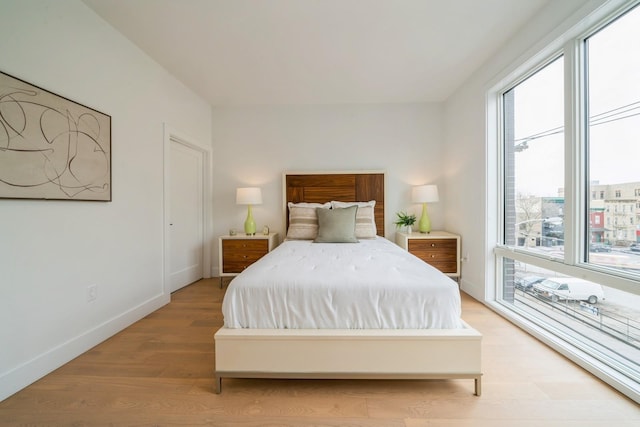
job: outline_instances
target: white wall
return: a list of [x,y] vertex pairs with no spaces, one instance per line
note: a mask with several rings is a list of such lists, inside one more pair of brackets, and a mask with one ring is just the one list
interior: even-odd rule
[[[193,138],[195,142],[209,146],[211,139],[211,109],[203,100],[191,92],[99,18],[84,4],[75,0],[3,0],[0,4],[0,67],[3,71],[112,116],[112,155],[113,201],[109,203],[25,200],[0,200],[0,400],[8,396],[167,302],[169,298],[163,286],[163,122]],[[98,299],[88,304],[86,293],[89,284],[98,284]]]
[[580,19],[605,1],[564,0],[551,2],[495,55],[480,68],[444,105],[444,128],[446,144],[444,154],[444,171],[448,194],[445,205],[447,229],[462,235],[463,243],[463,256],[468,255],[468,260],[462,264],[461,288],[479,300],[485,300],[487,284],[492,287],[491,265],[492,261],[491,248],[495,240],[495,220],[497,186],[491,174],[495,173],[496,159],[487,137],[486,116],[487,91],[516,67],[539,51],[566,31]]
[[[213,108],[213,145],[214,169],[213,173],[214,221],[214,235],[226,234],[231,227],[242,231],[247,207],[235,205],[235,188],[242,186],[260,186],[263,191],[263,204],[254,208],[253,212],[259,231],[265,223],[273,230],[284,234],[283,223],[282,172],[291,170],[324,171],[373,169],[386,170],[386,236],[393,239],[395,228],[393,224],[395,213],[400,210],[408,210],[420,214],[420,206],[410,204],[410,186],[434,182],[440,186],[441,200],[446,200],[448,195],[444,185],[442,163],[442,114],[440,105],[414,104],[387,105],[271,106]],[[444,225],[443,202],[430,205],[433,226],[436,230]],[[218,259],[216,246],[214,259]]]

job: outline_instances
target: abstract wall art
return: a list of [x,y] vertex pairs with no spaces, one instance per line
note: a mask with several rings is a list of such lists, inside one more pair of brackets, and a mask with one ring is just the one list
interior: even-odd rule
[[0,72],[0,198],[111,201],[112,194],[111,181],[111,117],[107,115],[6,74]]

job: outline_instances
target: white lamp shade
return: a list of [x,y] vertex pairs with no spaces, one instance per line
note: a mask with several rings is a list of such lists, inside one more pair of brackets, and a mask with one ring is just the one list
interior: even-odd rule
[[412,188],[412,202],[417,203],[425,203],[438,202],[439,198],[437,185],[423,185],[421,186],[416,186]]
[[256,187],[247,187],[243,188],[237,188],[236,195],[236,204],[243,205],[253,205],[262,204],[262,196],[261,189]]

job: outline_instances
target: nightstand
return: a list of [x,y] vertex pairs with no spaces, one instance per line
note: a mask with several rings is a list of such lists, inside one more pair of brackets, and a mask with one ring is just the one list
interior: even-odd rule
[[430,233],[421,233],[417,232],[409,234],[402,232],[396,232],[396,244],[451,277],[459,281],[460,275],[460,236],[455,234],[444,231],[433,231]]
[[277,244],[278,233],[269,233],[269,235],[257,234],[250,236],[240,234],[232,236],[228,235],[219,237],[219,264],[220,286],[222,287],[223,277],[235,276],[240,273],[250,265],[272,250]]

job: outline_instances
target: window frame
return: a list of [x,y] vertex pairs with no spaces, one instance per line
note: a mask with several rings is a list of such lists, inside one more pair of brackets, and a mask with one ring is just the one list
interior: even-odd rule
[[[640,403],[640,383],[632,380],[597,357],[586,352],[574,339],[551,327],[539,324],[508,302],[503,293],[503,260],[519,261],[569,276],[578,277],[640,296],[640,275],[588,263],[588,252],[590,187],[588,177],[588,154],[587,150],[588,120],[585,71],[587,66],[585,40],[640,4],[640,0],[611,0],[574,18],[574,22],[568,24],[546,40],[547,46],[510,67],[489,85],[486,94],[486,125],[487,174],[486,211],[487,219],[486,240],[487,260],[485,299],[488,306],[567,357],[636,401]],[[565,244],[563,258],[553,258],[504,245],[505,168],[503,102],[503,95],[559,56],[564,56],[565,194]]]
[[[533,61],[519,68],[512,78],[503,81],[499,88],[493,93],[497,114],[496,121],[489,126],[497,126],[496,139],[498,159],[498,221],[496,241],[493,251],[496,256],[512,258],[564,274],[602,283],[620,290],[640,295],[640,274],[627,272],[588,262],[589,211],[590,193],[588,174],[588,157],[587,140],[588,132],[586,84],[586,60],[585,43],[587,39],[639,4],[639,0],[634,0],[608,13],[595,24],[589,26],[560,45],[541,54]],[[564,108],[565,136],[564,140],[565,170],[564,206],[565,210],[564,245],[564,253],[562,258],[533,254],[525,249],[505,245],[504,194],[505,177],[504,124],[502,113],[504,107],[503,98],[506,93],[557,59],[562,56],[564,60],[565,103]],[[502,282],[496,281],[495,295],[501,295]],[[524,258],[518,259],[521,254]]]

